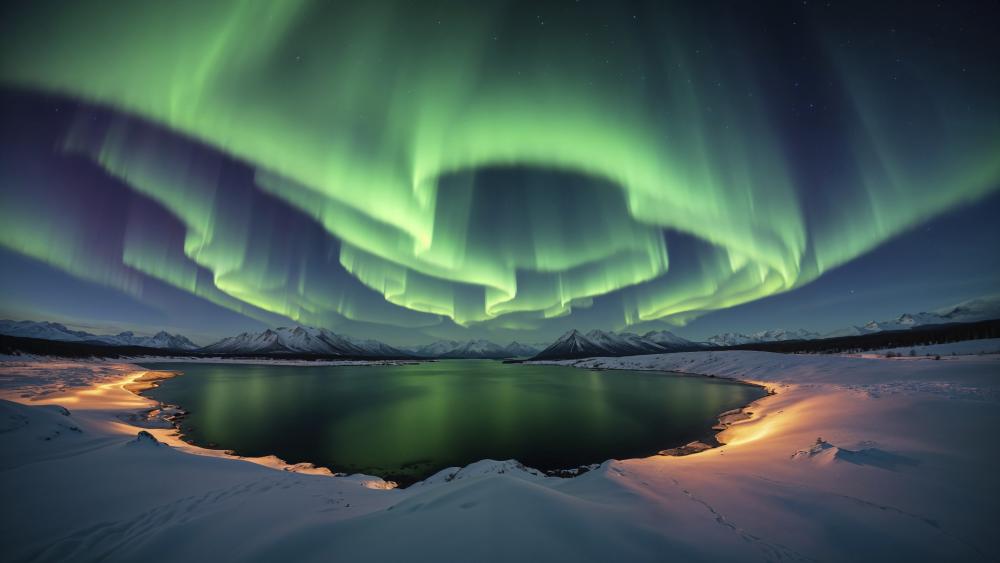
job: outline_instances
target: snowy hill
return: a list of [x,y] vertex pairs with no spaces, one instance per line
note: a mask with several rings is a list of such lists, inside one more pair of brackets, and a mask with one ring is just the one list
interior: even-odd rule
[[271,329],[256,333],[246,332],[236,336],[223,339],[200,350],[205,353],[236,354],[308,354],[353,357],[400,357],[408,355],[403,352],[378,341],[354,339],[336,334],[326,329],[297,326]]
[[139,346],[164,349],[185,350],[192,350],[198,347],[184,336],[172,334],[162,331],[152,336],[139,336],[128,330],[114,335],[97,335],[82,331],[71,330],[59,323],[47,322],[23,321],[0,320],[0,334],[18,337],[73,342],[86,342],[117,346]]

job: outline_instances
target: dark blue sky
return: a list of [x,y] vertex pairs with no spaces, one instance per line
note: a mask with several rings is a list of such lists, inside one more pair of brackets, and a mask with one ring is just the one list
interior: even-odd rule
[[[91,331],[176,331],[202,342],[244,330],[303,322],[402,345],[440,338],[546,341],[571,328],[670,329],[688,338],[779,328],[824,332],[1000,293],[1000,83],[996,3],[730,2],[497,2],[470,11],[467,4],[442,0],[385,11],[318,3],[299,13],[275,3],[250,22],[235,8],[204,12],[195,4],[155,18],[127,3],[101,10],[47,12],[27,4],[4,14],[0,77],[0,317],[59,321]],[[123,25],[134,31],[129,43],[107,31]],[[218,42],[214,24],[243,41]],[[110,38],[100,49],[91,47],[97,35]],[[269,43],[251,41],[266,31]]]

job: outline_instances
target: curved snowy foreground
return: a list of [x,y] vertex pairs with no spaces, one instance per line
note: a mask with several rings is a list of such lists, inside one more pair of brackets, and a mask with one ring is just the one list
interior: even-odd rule
[[3,505],[0,539],[4,561],[112,560],[117,561],[699,561],[918,560],[987,561],[1000,559],[1000,484],[995,475],[1000,459],[992,434],[1000,422],[1000,356],[879,359],[741,352],[702,352],[562,362],[582,367],[672,370],[759,382],[777,391],[748,408],[750,419],[734,422],[719,436],[727,445],[692,455],[605,462],[597,469],[572,479],[545,477],[510,462],[484,461],[444,472],[408,489],[387,489],[380,479],[362,476],[334,477],[278,469],[278,459],[247,461],[207,455],[177,441],[166,428],[149,429],[158,440],[136,436],[144,422],[131,415],[154,405],[122,388],[145,375],[143,369],[129,364],[7,361],[0,364],[0,385],[9,401],[0,401],[0,495]]

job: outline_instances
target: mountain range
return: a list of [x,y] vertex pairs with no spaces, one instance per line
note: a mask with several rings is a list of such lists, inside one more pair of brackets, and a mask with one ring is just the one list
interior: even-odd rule
[[795,340],[810,340],[823,337],[818,333],[800,329],[796,330],[772,329],[748,334],[727,332],[715,335],[706,340],[706,344],[714,346],[731,346],[756,343]]
[[886,321],[874,321],[822,334],[805,330],[767,330],[748,334],[728,332],[715,335],[702,342],[690,341],[665,330],[648,332],[643,335],[592,330],[585,334],[573,329],[548,346],[513,342],[505,346],[483,339],[464,341],[443,340],[411,348],[397,348],[375,340],[353,338],[324,329],[298,326],[269,329],[258,332],[247,332],[223,339],[204,347],[199,347],[184,336],[161,331],[151,336],[140,336],[128,331],[112,335],[100,335],[70,329],[60,323],[47,322],[0,320],[0,334],[17,337],[111,346],[135,346],[209,354],[239,355],[244,354],[299,354],[361,358],[365,357],[384,358],[418,357],[429,358],[511,358],[560,359],[596,356],[621,356],[695,350],[706,347],[723,347],[762,343],[868,335],[884,331],[905,330],[919,326],[971,322],[1000,318],[1000,297],[987,297],[968,301],[932,312],[906,313]]
[[622,356],[695,350],[706,345],[692,342],[677,336],[667,331],[654,331],[641,336],[633,333],[617,333],[598,330],[592,330],[584,334],[575,329],[566,333],[546,348],[533,357],[533,359],[565,359],[595,356]]
[[198,346],[182,335],[169,333],[161,331],[152,336],[139,336],[130,331],[121,332],[113,335],[98,335],[82,331],[72,330],[61,324],[52,322],[0,320],[0,334],[19,337],[72,342],[82,342],[112,346],[139,346],[153,348],[179,350],[196,350]]
[[247,332],[225,338],[201,348],[183,336],[161,332],[151,336],[138,336],[131,332],[123,332],[113,335],[99,335],[71,329],[59,323],[47,322],[0,320],[0,334],[17,337],[112,346],[134,346],[210,354],[230,355],[273,354],[297,354],[361,358],[365,357],[388,358],[416,357],[437,358],[480,358],[499,359],[533,356],[541,347],[513,342],[504,347],[487,340],[440,341],[410,349],[396,348],[376,340],[354,338],[324,329],[300,326],[275,328],[257,332]]
[[259,332],[247,332],[224,339],[199,349],[198,353],[215,354],[302,354],[351,357],[381,357],[470,358],[497,359],[530,356],[538,352],[538,348],[513,342],[505,347],[484,339],[463,342],[444,340],[408,349],[393,347],[375,340],[358,339],[335,333],[326,329],[299,326],[270,329]]
[[728,332],[712,336],[706,342],[714,346],[729,346],[795,340],[809,340],[850,336],[858,336],[886,331],[905,330],[920,326],[987,320],[1000,318],[1000,297],[985,297],[966,301],[956,305],[930,312],[905,313],[893,319],[878,321],[873,320],[861,325],[855,325],[835,330],[824,334],[803,330],[768,330],[749,334]]
[[893,319],[881,321],[870,321],[864,325],[847,327],[824,335],[824,337],[851,336],[891,330],[904,330],[918,326],[959,322],[970,322],[1000,318],[1000,297],[992,297],[969,300],[954,306],[931,312],[905,313]]
[[905,330],[920,326],[971,322],[1000,318],[1000,296],[972,300],[932,312],[906,313],[894,319],[883,321],[872,321],[860,326],[853,326],[822,334],[801,329],[793,330],[775,329],[756,332],[749,334],[728,332],[715,335],[702,342],[688,341],[667,331],[651,332],[641,336],[630,333],[613,333],[596,330],[583,334],[576,330],[570,330],[532,359],[568,359],[593,356],[622,356],[690,350],[706,347],[723,347],[800,340],[811,340],[849,336],[858,336],[886,331]]
[[233,337],[229,337],[199,349],[200,353],[215,354],[304,354],[330,356],[359,357],[407,357],[408,353],[374,340],[363,340],[337,334],[326,329],[296,326],[267,329],[261,332],[245,332]]
[[513,341],[505,347],[487,340],[479,339],[463,342],[443,340],[409,349],[414,355],[424,357],[447,358],[486,358],[495,359],[525,357],[529,357],[537,353],[541,348]]

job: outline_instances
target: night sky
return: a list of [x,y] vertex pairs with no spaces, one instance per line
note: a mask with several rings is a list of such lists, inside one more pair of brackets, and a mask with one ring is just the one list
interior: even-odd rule
[[178,330],[201,342],[243,330],[300,323],[405,345],[445,337],[544,342],[571,328],[643,331],[663,327],[694,339],[725,331],[802,328],[821,332],[997,293],[1000,285],[1000,39],[994,30],[999,4],[911,2],[630,3],[622,2],[130,2],[34,2],[5,6],[0,21],[0,317],[61,321],[98,332]]

